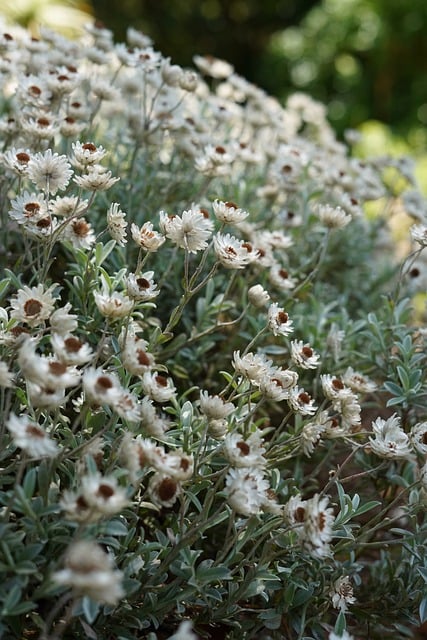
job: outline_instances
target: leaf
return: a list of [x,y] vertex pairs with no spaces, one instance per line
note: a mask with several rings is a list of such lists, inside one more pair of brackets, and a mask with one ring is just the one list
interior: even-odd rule
[[334,631],[337,635],[342,636],[344,632],[346,629],[346,619],[344,614],[343,611],[340,611],[335,624]]
[[419,606],[419,610],[420,622],[422,624],[427,621],[427,597],[424,597]]
[[30,500],[34,494],[36,483],[37,469],[33,468],[26,473],[23,483],[23,488],[25,495]]
[[82,600],[82,609],[86,619],[91,625],[94,622],[99,613],[100,607],[99,603],[86,596],[84,596]]

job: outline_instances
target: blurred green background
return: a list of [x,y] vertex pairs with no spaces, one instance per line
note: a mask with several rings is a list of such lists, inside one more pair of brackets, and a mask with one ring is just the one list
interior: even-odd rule
[[[80,27],[90,13],[114,32],[116,41],[123,41],[129,25],[150,35],[156,48],[180,65],[190,66],[194,54],[211,54],[231,62],[238,73],[281,99],[298,89],[305,92],[327,104],[329,118],[340,136],[347,128],[359,128],[363,131],[375,131],[376,143],[385,147],[376,149],[378,153],[409,149],[416,155],[426,153],[427,142],[427,0],[84,0],[2,0],[0,13],[7,14],[25,24],[41,22],[55,15],[54,7],[65,6],[77,14]],[[70,29],[71,24],[69,15],[56,26]]]

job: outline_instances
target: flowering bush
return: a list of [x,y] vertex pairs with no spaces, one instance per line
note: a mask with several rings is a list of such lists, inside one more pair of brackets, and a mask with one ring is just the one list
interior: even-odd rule
[[[410,160],[381,157],[362,161],[352,156],[351,147],[337,141],[325,117],[325,108],[301,93],[292,95],[284,106],[237,75],[226,61],[196,57],[197,71],[181,69],[156,51],[146,36],[129,28],[127,44],[114,44],[111,32],[94,24],[80,41],[70,41],[44,28],[38,41],[11,26],[0,36],[2,97],[0,338],[1,438],[0,635],[5,638],[184,639],[405,638],[427,618],[426,563],[427,438],[425,348],[421,293],[426,282],[427,204],[417,189]],[[397,244],[390,220],[406,211],[407,242]]]

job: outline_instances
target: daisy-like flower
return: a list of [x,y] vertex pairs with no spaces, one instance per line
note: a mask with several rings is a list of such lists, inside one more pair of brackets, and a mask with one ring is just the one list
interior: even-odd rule
[[372,429],[374,434],[374,438],[370,437],[369,440],[371,450],[380,457],[388,459],[412,459],[413,453],[410,440],[408,436],[401,427],[401,421],[398,415],[394,413],[391,417],[385,420],[380,417],[375,420],[372,424]]
[[53,332],[59,335],[65,335],[68,333],[70,333],[76,329],[78,325],[77,320],[77,315],[69,313],[72,307],[70,303],[66,303],[65,307],[60,307],[53,312],[49,318],[50,326]]
[[15,445],[27,453],[30,457],[35,458],[52,457],[56,456],[58,452],[58,448],[56,444],[49,436],[43,428],[28,417],[24,415],[18,416],[13,413],[11,413],[6,421],[6,425],[12,436]]
[[166,475],[160,472],[156,472],[151,477],[147,488],[148,494],[153,503],[160,508],[164,507],[168,508],[173,506],[175,503],[182,490],[180,482],[174,478]]
[[43,384],[38,384],[29,380],[28,379],[27,384],[28,395],[29,401],[32,407],[48,409],[54,409],[64,405],[65,392],[65,388],[61,387],[51,388]]
[[117,203],[112,203],[109,208],[107,212],[107,224],[108,230],[111,236],[120,246],[124,246],[127,242],[126,233],[127,224],[126,219],[126,214],[120,209],[120,205]]
[[276,336],[281,335],[286,336],[293,332],[293,322],[289,318],[288,314],[276,303],[272,303],[268,309],[267,320],[267,324],[270,331]]
[[300,434],[301,438],[301,444],[304,454],[309,457],[313,452],[315,447],[321,440],[321,436],[327,429],[331,422],[331,419],[327,411],[321,411],[315,416],[314,420],[305,424],[302,429]]
[[227,224],[238,224],[244,221],[248,217],[249,213],[246,211],[238,207],[238,205],[232,202],[225,201],[221,201],[217,199],[213,203],[213,208],[216,218],[221,222]]
[[334,581],[333,587],[329,593],[334,608],[339,609],[343,612],[347,612],[348,605],[356,602],[356,599],[353,594],[353,588],[349,576],[343,576]]
[[57,285],[52,285],[50,288],[45,290],[43,284],[40,284],[35,287],[29,287],[26,285],[19,289],[15,297],[11,298],[10,302],[12,309],[10,316],[20,322],[26,323],[31,327],[35,327],[40,325],[52,315],[55,299],[52,292]]
[[290,406],[294,411],[303,415],[315,415],[317,408],[315,404],[315,400],[304,390],[296,386],[290,390],[288,401]]
[[80,170],[83,170],[90,166],[97,164],[104,158],[107,152],[102,146],[97,147],[94,143],[90,142],[82,143],[78,141],[71,144],[73,152],[71,162],[74,166]]
[[339,206],[334,207],[328,204],[316,204],[315,211],[320,221],[329,229],[340,229],[345,227],[352,221],[352,216]]
[[312,349],[308,343],[304,343],[301,341],[291,341],[291,357],[296,366],[298,366],[304,369],[314,369],[318,367],[320,363],[320,356]]
[[117,479],[113,476],[102,476],[98,473],[93,473],[82,477],[81,482],[81,494],[89,509],[93,509],[103,516],[110,516],[123,510],[127,505],[129,501],[126,494],[126,490],[118,485]]
[[9,370],[7,363],[1,360],[0,361],[0,387],[5,387],[5,388],[9,387],[9,388],[14,386],[14,376]]
[[427,454],[427,422],[422,422],[414,425],[411,430],[409,436],[413,446],[419,454],[426,456]]
[[105,191],[112,187],[120,178],[112,176],[112,172],[97,164],[93,165],[88,165],[86,173],[80,176],[75,176],[74,181],[77,185],[86,190],[91,191]]
[[420,225],[415,225],[411,227],[411,233],[412,239],[423,247],[427,247],[427,225],[423,224],[418,224]]
[[142,387],[145,393],[152,399],[157,402],[161,403],[169,401],[173,397],[175,396],[176,389],[171,378],[160,374],[156,372],[146,371],[142,377]]
[[190,479],[194,471],[194,462],[192,456],[186,454],[181,450],[174,450],[176,451],[165,453],[160,453],[157,455],[152,456],[151,463],[155,470],[167,476],[175,479],[181,482]]
[[149,271],[138,275],[131,273],[125,278],[128,296],[133,299],[142,302],[146,302],[152,300],[158,296],[160,292],[157,287],[157,285],[154,281],[153,277],[154,275],[154,271]]
[[293,289],[296,285],[296,281],[282,265],[276,262],[270,267],[269,273],[269,279],[272,284],[282,291],[288,291]]
[[294,371],[277,368],[272,374],[268,373],[260,378],[258,384],[261,393],[267,397],[277,402],[289,399],[291,390],[295,387],[298,381],[298,374]]
[[228,62],[210,55],[195,55],[193,58],[194,63],[202,73],[216,79],[224,79],[229,77],[233,73],[234,69],[232,65]]
[[160,215],[160,227],[164,234],[177,246],[185,249],[191,253],[195,253],[206,248],[214,226],[207,212],[196,205],[193,204],[189,210],[185,210],[181,216],[176,215],[170,216],[161,210]]
[[321,499],[317,493],[311,499],[306,501],[305,505],[304,524],[302,536],[303,547],[314,557],[321,559],[331,555],[330,544],[333,532],[332,528],[335,520],[332,508],[328,506],[328,497],[324,495]]
[[235,433],[227,435],[223,443],[224,453],[227,459],[233,466],[238,467],[252,468],[257,467],[265,467],[267,462],[263,455],[266,452],[263,446],[263,441],[259,432],[255,430],[248,438],[244,439],[239,433]]
[[38,355],[35,350],[36,345],[34,339],[26,339],[20,347],[17,359],[23,374],[27,379],[43,387],[51,389],[65,388],[75,386],[79,383],[81,376],[80,372],[73,367],[69,367],[64,363],[49,357]]
[[76,337],[71,334],[60,335],[54,332],[51,336],[51,343],[56,357],[59,361],[69,365],[81,365],[90,361],[93,356],[93,352],[90,346],[86,343],[81,341]]
[[38,221],[47,215],[47,210],[45,196],[42,194],[29,193],[28,191],[24,191],[23,193],[11,201],[11,208],[9,211],[9,217],[13,220],[22,225]]
[[126,317],[132,312],[134,305],[134,301],[127,296],[118,292],[114,292],[110,294],[103,293],[94,291],[93,295],[98,309],[103,316],[113,319],[118,319]]
[[65,568],[52,574],[52,578],[57,584],[71,587],[76,594],[89,597],[96,602],[114,605],[125,595],[122,587],[123,573],[113,568],[113,557],[100,546],[92,541],[82,540],[73,543],[67,550],[65,557]]
[[37,153],[32,156],[28,163],[27,176],[38,188],[47,193],[55,194],[58,190],[62,190],[66,188],[69,182],[73,172],[66,156],[53,153],[50,148],[44,152]]
[[260,283],[249,288],[248,293],[248,300],[254,307],[259,308],[265,307],[266,303],[267,305],[271,297],[269,294]]
[[227,497],[227,501],[232,508],[238,513],[245,516],[249,516],[258,514],[268,499],[267,494],[269,487],[267,480],[264,477],[262,471],[258,468],[251,468],[241,467],[239,468],[231,468],[228,472],[226,478],[226,485],[224,490]]
[[377,385],[365,375],[357,371],[354,371],[352,367],[348,367],[342,376],[342,380],[344,384],[350,388],[354,393],[372,393],[377,389]]
[[228,233],[226,234],[217,233],[214,237],[214,248],[216,256],[221,265],[228,269],[242,269],[256,260],[260,255],[258,251],[253,247],[251,243],[236,239],[236,238]]
[[134,339],[136,340],[128,339],[123,347],[122,352],[123,366],[134,375],[142,375],[146,372],[151,370],[155,365],[155,359],[153,355],[147,351],[148,342],[143,339]]
[[206,391],[200,391],[200,409],[204,415],[208,418],[209,421],[214,420],[222,420],[231,414],[235,409],[233,403],[224,401],[219,395],[212,396]]
[[74,248],[87,250],[92,247],[96,240],[95,233],[90,223],[89,224],[85,218],[78,218],[70,221],[64,228],[61,234],[61,240],[65,240],[70,242]]
[[49,205],[49,209],[52,215],[63,218],[67,218],[73,216],[79,216],[86,211],[88,204],[88,200],[81,199],[77,196],[57,196],[54,200],[50,200]]
[[31,158],[31,150],[24,148],[18,148],[12,147],[11,149],[0,155],[0,161],[3,166],[10,171],[19,176],[23,176],[26,175],[28,168],[28,164]]
[[84,373],[82,379],[84,392],[90,402],[96,404],[101,404],[114,405],[120,397],[123,391],[119,381],[116,375],[90,366]]
[[164,242],[166,238],[161,234],[153,229],[153,224],[150,222],[145,222],[140,229],[136,224],[132,223],[131,228],[131,234],[134,241],[139,247],[148,252],[156,252]]
[[168,420],[158,415],[153,405],[153,400],[145,395],[139,406],[140,420],[140,425],[144,431],[153,437],[161,439],[170,426]]
[[273,377],[278,369],[273,365],[272,360],[268,359],[263,353],[255,353],[250,352],[240,357],[240,351],[235,351],[233,354],[233,366],[236,372],[249,380],[253,384],[259,385],[262,380],[265,376]]

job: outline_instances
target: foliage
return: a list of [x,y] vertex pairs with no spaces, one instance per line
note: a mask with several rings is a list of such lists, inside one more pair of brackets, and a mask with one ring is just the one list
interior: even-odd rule
[[[198,72],[181,69],[155,50],[145,34],[129,28],[126,45],[114,44],[112,32],[95,23],[74,43],[43,27],[38,42],[14,25],[3,36],[0,180],[1,205],[0,288],[0,633],[6,638],[133,640],[213,638],[241,639],[406,638],[425,620],[427,468],[425,282],[426,202],[418,189],[410,159],[379,156],[357,159],[351,146],[338,142],[326,118],[324,105],[301,93],[291,94],[285,106],[234,73],[224,59],[197,58]],[[397,217],[405,221],[405,239],[396,242],[392,222]]]

